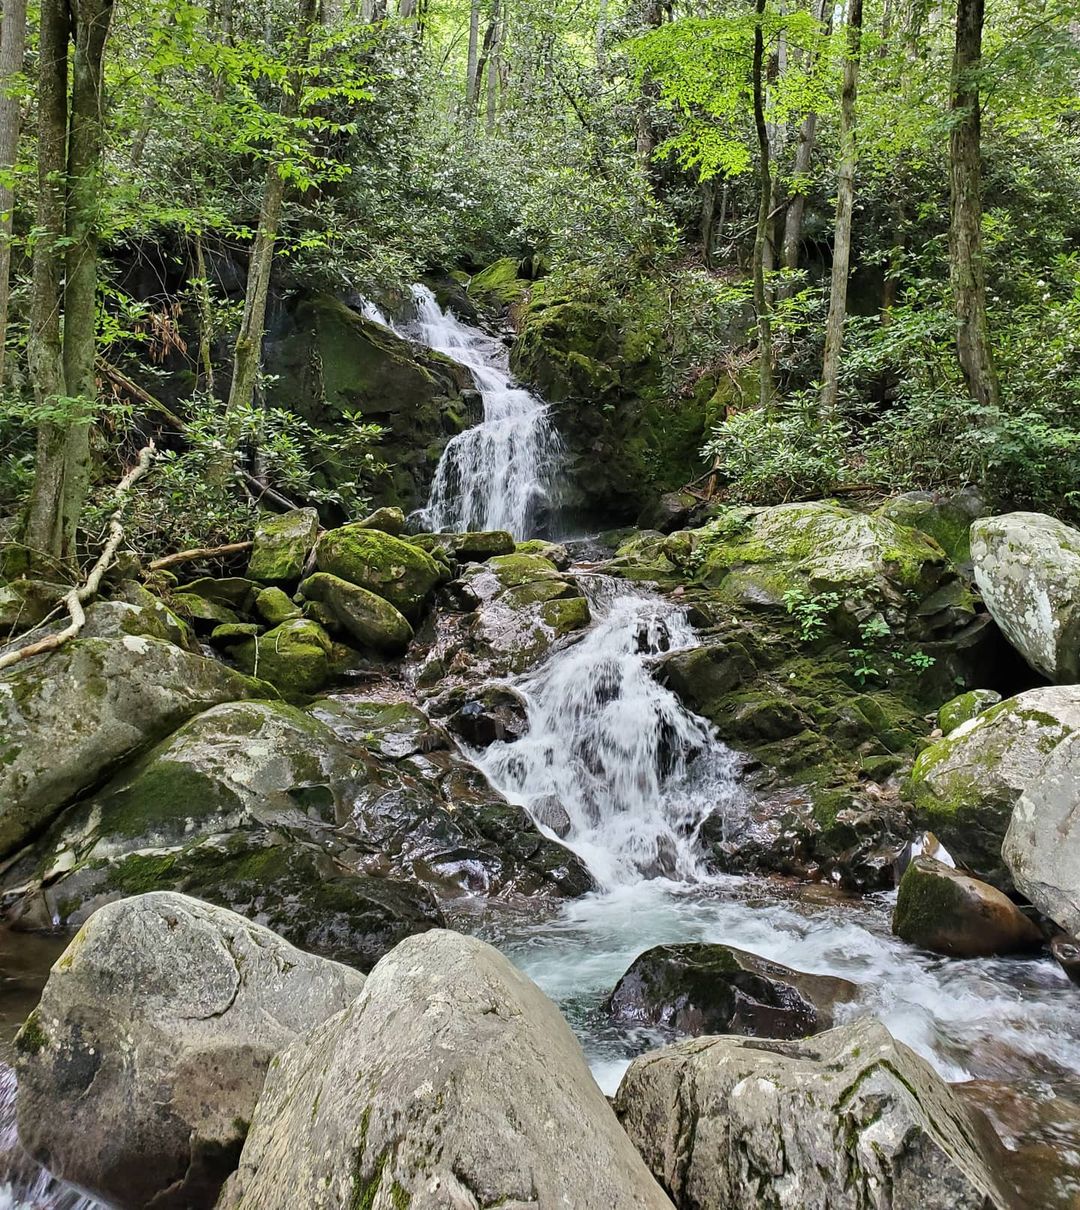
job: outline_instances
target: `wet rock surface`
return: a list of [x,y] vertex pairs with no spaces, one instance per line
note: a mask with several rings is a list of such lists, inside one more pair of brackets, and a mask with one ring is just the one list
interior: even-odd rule
[[806,974],[727,945],[684,944],[655,947],[638,957],[619,982],[608,1002],[608,1010],[618,1022],[664,1026],[680,1035],[729,1034],[754,1037],[798,1038],[833,1027],[835,1005],[849,1002],[857,996],[857,986],[841,979]]

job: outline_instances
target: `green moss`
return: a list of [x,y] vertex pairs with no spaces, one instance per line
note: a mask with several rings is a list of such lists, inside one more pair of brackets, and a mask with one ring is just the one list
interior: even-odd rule
[[174,853],[157,856],[133,854],[108,869],[107,882],[110,887],[129,895],[136,895],[172,886],[171,874],[177,865],[177,857]]
[[29,1015],[15,1037],[14,1044],[16,1050],[20,1055],[31,1056],[38,1054],[48,1043],[48,1038],[41,1024],[39,1009],[34,1009]]
[[386,600],[408,619],[418,616],[429,594],[444,577],[444,572],[432,557],[418,546],[386,533],[351,525],[324,533],[315,549],[318,569],[365,589]]
[[504,304],[511,304],[519,301],[526,293],[529,283],[520,277],[520,262],[507,256],[496,261],[480,272],[472,276],[468,284],[468,292],[471,296],[481,298],[493,298]]
[[893,917],[893,931],[903,939],[916,944],[925,944],[935,933],[948,928],[960,918],[964,908],[964,896],[960,887],[948,875],[938,875],[922,869],[918,861],[911,861],[899,885]]

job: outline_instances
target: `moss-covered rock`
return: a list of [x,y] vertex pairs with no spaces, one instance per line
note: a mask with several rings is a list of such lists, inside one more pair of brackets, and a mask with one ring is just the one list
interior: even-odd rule
[[398,507],[381,507],[361,520],[354,523],[361,528],[373,529],[399,537],[405,531],[406,521],[404,512]]
[[240,668],[271,683],[289,700],[304,699],[325,687],[331,679],[331,662],[332,640],[319,624],[307,618],[299,618],[284,623],[255,638],[246,639],[232,649],[233,657]]
[[263,514],[256,527],[248,574],[254,580],[269,584],[280,584],[294,582],[300,578],[309,554],[315,543],[319,527],[319,519],[315,508],[302,508],[278,515]]
[[118,639],[89,638],[72,641],[53,653],[37,656],[3,672],[0,681],[0,854],[9,852],[41,828],[69,801],[101,780],[118,762],[161,738],[192,715],[220,702],[268,695],[274,691],[210,659],[188,652],[155,638],[128,635]]
[[973,522],[991,511],[978,489],[969,487],[953,493],[909,492],[886,501],[878,510],[881,515],[903,526],[916,529],[928,534],[938,543],[950,558],[970,578],[972,573],[971,562],[970,528]]
[[625,1025],[664,1026],[680,1035],[725,1034],[773,1038],[798,1038],[833,1027],[835,1005],[856,999],[858,988],[844,979],[805,974],[745,951],[724,945],[695,943],[654,947],[639,956],[621,978],[606,1006],[614,1019]]
[[[375,498],[409,512],[424,503],[439,455],[451,435],[460,429],[468,406],[465,396],[474,389],[468,370],[447,358],[418,346],[377,323],[365,319],[341,301],[326,295],[301,296],[282,319],[279,333],[266,344],[269,403],[297,412],[311,424],[330,432],[343,423],[343,413],[360,413],[365,421],[378,424],[384,429],[376,453],[387,469],[373,483]],[[331,457],[315,474],[326,487],[355,481],[356,468],[349,456]]]
[[219,649],[226,650],[245,640],[254,638],[264,631],[264,627],[257,623],[246,623],[238,622],[218,626],[210,633],[209,642],[211,646]]
[[169,605],[199,633],[208,634],[214,629],[222,625],[237,624],[240,620],[239,615],[231,608],[197,594],[180,591],[169,595]]
[[468,284],[469,295],[482,301],[509,305],[519,302],[525,295],[529,287],[529,282],[521,275],[521,263],[513,258],[505,257],[496,261],[471,277]]
[[548,560],[560,571],[565,571],[571,564],[571,557],[565,545],[540,539],[531,539],[524,542],[517,543],[515,549],[518,554],[538,555]]
[[994,690],[976,689],[957,696],[941,706],[937,714],[938,725],[944,735],[949,735],[964,723],[968,722],[1001,702],[1001,695]]
[[954,957],[984,957],[1040,948],[1043,943],[1042,933],[1011,900],[992,886],[967,876],[932,858],[919,856],[909,864],[900,883],[892,923],[893,932],[904,940],[923,948]]
[[39,624],[54,610],[68,590],[68,586],[41,579],[20,576],[0,585],[0,634],[16,634]]
[[276,626],[301,616],[301,610],[282,589],[275,587],[267,587],[257,594],[254,603],[255,612],[271,627]]
[[207,600],[239,612],[247,612],[261,586],[251,579],[236,576],[220,577],[204,576],[180,585],[177,592],[201,596]]
[[316,546],[316,558],[318,568],[384,598],[407,618],[414,619],[420,614],[427,599],[444,574],[437,562],[425,551],[413,544],[382,532],[351,525],[324,533]]
[[481,562],[496,556],[501,556],[513,553],[516,548],[514,538],[506,531],[475,531],[458,533],[420,534],[411,540],[431,553],[440,547],[458,563]]
[[1080,728],[1080,686],[1062,686],[1029,690],[983,712],[925,749],[916,761],[905,789],[924,824],[937,835],[957,860],[997,888],[1011,889],[1011,879],[1000,852],[1014,806],[1027,786],[1037,783],[1056,748]]
[[413,636],[413,628],[402,614],[384,598],[329,573],[319,572],[305,580],[299,589],[306,598],[322,602],[332,611],[340,626],[362,646],[382,652],[394,653],[404,651]]

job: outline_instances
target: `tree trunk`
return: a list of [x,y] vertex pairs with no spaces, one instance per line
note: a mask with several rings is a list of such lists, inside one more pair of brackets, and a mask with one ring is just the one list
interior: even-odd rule
[[851,246],[851,232],[857,150],[856,131],[856,105],[861,46],[863,0],[849,0],[845,38],[845,57],[841,105],[840,156],[829,311],[827,321],[822,377],[821,406],[824,415],[835,411],[838,402],[840,361],[844,335]]
[[[267,167],[257,233],[250,255],[244,309],[234,350],[233,371],[226,411],[224,449],[213,477],[222,483],[232,465],[242,429],[244,414],[252,407],[261,359],[262,345],[274,251],[280,223],[286,185],[276,160],[272,158]],[[300,0],[298,15],[299,38],[296,52],[298,66],[304,66],[309,56],[314,24],[318,10],[318,0]],[[299,113],[303,81],[301,74],[296,71],[282,100],[281,111],[285,117],[294,117]]]
[[0,386],[4,380],[7,325],[10,291],[11,242],[13,226],[14,192],[8,179],[16,163],[20,130],[21,108],[14,86],[23,65],[26,36],[26,0],[5,0],[0,38],[0,174],[4,179],[0,181]]
[[480,0],[471,0],[466,75],[466,122],[470,126],[474,123],[478,96],[478,68]]
[[764,271],[768,239],[768,230],[772,189],[769,140],[764,107],[764,47],[763,24],[767,0],[756,0],[757,23],[755,27],[752,70],[754,115],[760,162],[759,206],[753,253],[753,292],[758,332],[759,381],[759,402],[762,408],[770,407],[773,393],[771,313],[766,291]]
[[950,139],[950,271],[957,324],[957,353],[970,397],[982,407],[996,410],[1000,402],[1000,391],[990,343],[981,230],[982,209],[980,128],[981,118],[979,75],[985,0],[958,0],[955,49],[952,70],[952,110],[954,119]]
[[[42,0],[39,37],[37,174],[38,180],[37,234],[34,245],[32,294],[27,357],[37,405],[44,412],[57,409],[66,395],[60,322],[63,243],[66,234],[65,201],[69,19],[66,0]],[[24,541],[38,554],[63,563],[75,557],[75,535],[64,527],[66,425],[59,419],[39,425],[34,478],[23,535]]]
[[492,36],[487,61],[486,133],[490,136],[495,131],[499,77],[499,57],[501,48],[499,0],[493,0],[491,24]]
[[[795,191],[789,199],[785,213],[781,252],[781,264],[787,270],[795,271],[799,266],[799,255],[806,198],[802,184],[810,170],[816,139],[818,116],[817,112],[809,112],[804,117],[800,127],[794,160],[793,173],[796,183]],[[817,0],[815,16],[822,25],[826,34],[831,31],[832,11],[828,0]],[[790,289],[785,287],[785,294],[790,294]]]

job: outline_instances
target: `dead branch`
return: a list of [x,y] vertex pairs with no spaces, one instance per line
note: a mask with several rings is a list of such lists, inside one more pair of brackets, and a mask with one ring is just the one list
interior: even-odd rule
[[166,569],[179,564],[200,559],[222,557],[252,549],[253,541],[249,540],[225,544],[215,547],[194,548],[179,552],[160,558],[149,563],[147,570],[151,572]]
[[127,499],[135,483],[147,473],[156,454],[155,442],[151,441],[140,452],[136,463],[118,484],[114,494],[114,508],[108,520],[108,537],[99,557],[91,569],[82,585],[73,587],[63,598],[63,604],[70,616],[70,623],[65,629],[26,646],[0,654],[0,670],[10,667],[33,656],[56,649],[78,635],[85,623],[84,603],[94,597],[99,590],[102,580],[112,563],[124,535],[122,516]]

